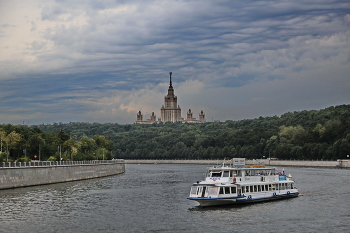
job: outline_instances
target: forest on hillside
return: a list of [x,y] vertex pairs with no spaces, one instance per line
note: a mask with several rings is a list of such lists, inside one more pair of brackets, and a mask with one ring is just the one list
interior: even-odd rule
[[115,123],[89,123],[79,122],[46,124],[31,126],[32,130],[36,129],[48,133],[57,132],[64,132],[76,140],[84,138],[92,138],[96,135],[100,135],[113,142],[114,148],[112,153],[115,158],[134,159],[218,159],[238,157],[244,157],[250,159],[264,158],[321,160],[328,160],[345,159],[350,153],[350,105],[340,105],[318,110],[288,112],[280,116],[261,117],[236,121],[229,120],[224,122],[210,122],[198,124],[180,123],[173,123],[169,122],[149,125],[132,124],[122,125]]

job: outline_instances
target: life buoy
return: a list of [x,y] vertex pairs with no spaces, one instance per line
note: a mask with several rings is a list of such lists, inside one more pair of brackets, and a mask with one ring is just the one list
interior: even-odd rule
[[290,193],[290,191],[287,191],[287,195],[291,194]]
[[247,198],[247,200],[252,200],[252,196],[250,194]]
[[274,198],[275,197],[277,196],[275,191],[273,194]]
[[236,183],[236,177],[233,177],[232,180],[233,183]]

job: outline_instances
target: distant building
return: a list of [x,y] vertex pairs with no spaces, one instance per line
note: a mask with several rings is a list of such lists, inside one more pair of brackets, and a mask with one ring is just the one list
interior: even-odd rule
[[137,115],[137,118],[136,123],[143,124],[152,124],[157,122],[156,119],[156,115],[155,117],[154,112],[152,112],[152,116],[151,114],[150,119],[145,119],[147,120],[143,121],[143,116],[140,110]]
[[206,122],[205,118],[205,114],[204,114],[202,109],[200,113],[199,114],[199,120],[197,120],[197,119],[193,117],[193,113],[192,112],[190,108],[189,111],[187,113],[187,119],[181,121],[184,123],[202,123]]
[[179,105],[177,105],[177,96],[174,95],[174,89],[172,85],[172,77],[171,79],[172,72],[170,72],[170,84],[168,90],[168,95],[164,97],[164,105],[162,105],[161,110],[161,120],[162,122],[166,122],[168,121],[173,122],[182,121],[181,114],[181,109]]
[[151,118],[144,121],[143,120],[143,116],[140,110],[137,114],[137,118],[136,123],[143,124],[151,124],[161,122],[177,122],[181,121],[183,123],[201,123],[206,122],[205,117],[205,115],[202,109],[199,115],[199,120],[195,120],[197,119],[195,117],[194,119],[190,108],[188,112],[187,113],[187,118],[185,119],[184,120],[181,116],[181,109],[179,105],[177,103],[177,96],[174,95],[174,89],[172,85],[172,72],[170,72],[170,84],[168,89],[168,93],[164,98],[164,106],[163,104],[160,110],[161,110],[161,117],[156,122],[156,117],[153,111],[151,117]]

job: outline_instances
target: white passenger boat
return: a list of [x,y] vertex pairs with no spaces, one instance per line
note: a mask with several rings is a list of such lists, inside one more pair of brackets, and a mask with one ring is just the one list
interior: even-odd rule
[[286,175],[283,168],[282,172],[276,173],[276,168],[263,165],[245,165],[245,158],[233,158],[229,165],[214,166],[207,169],[204,181],[198,181],[192,185],[189,198],[187,199],[197,201],[202,206],[209,206],[233,204],[247,203],[281,199],[286,198],[297,197],[299,194],[291,175]]

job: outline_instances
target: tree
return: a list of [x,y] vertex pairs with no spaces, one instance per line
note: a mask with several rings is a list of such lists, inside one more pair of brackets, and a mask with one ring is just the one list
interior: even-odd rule
[[73,162],[73,157],[77,154],[79,145],[80,145],[79,142],[76,141],[75,138],[71,138],[67,140],[63,143],[64,147],[69,148],[67,149],[68,151],[68,155]]
[[5,137],[4,140],[6,142],[7,148],[7,155],[6,160],[8,163],[8,159],[10,154],[10,149],[15,147],[17,143],[21,140],[21,135],[17,133],[14,131],[13,131]]
[[5,141],[6,136],[6,132],[4,130],[0,129],[0,138],[1,144],[0,153],[4,152],[3,151],[3,141]]
[[83,155],[83,159],[96,159],[96,154],[97,146],[94,139],[91,139],[87,137],[83,137],[81,140],[80,144],[80,148],[79,149]]

